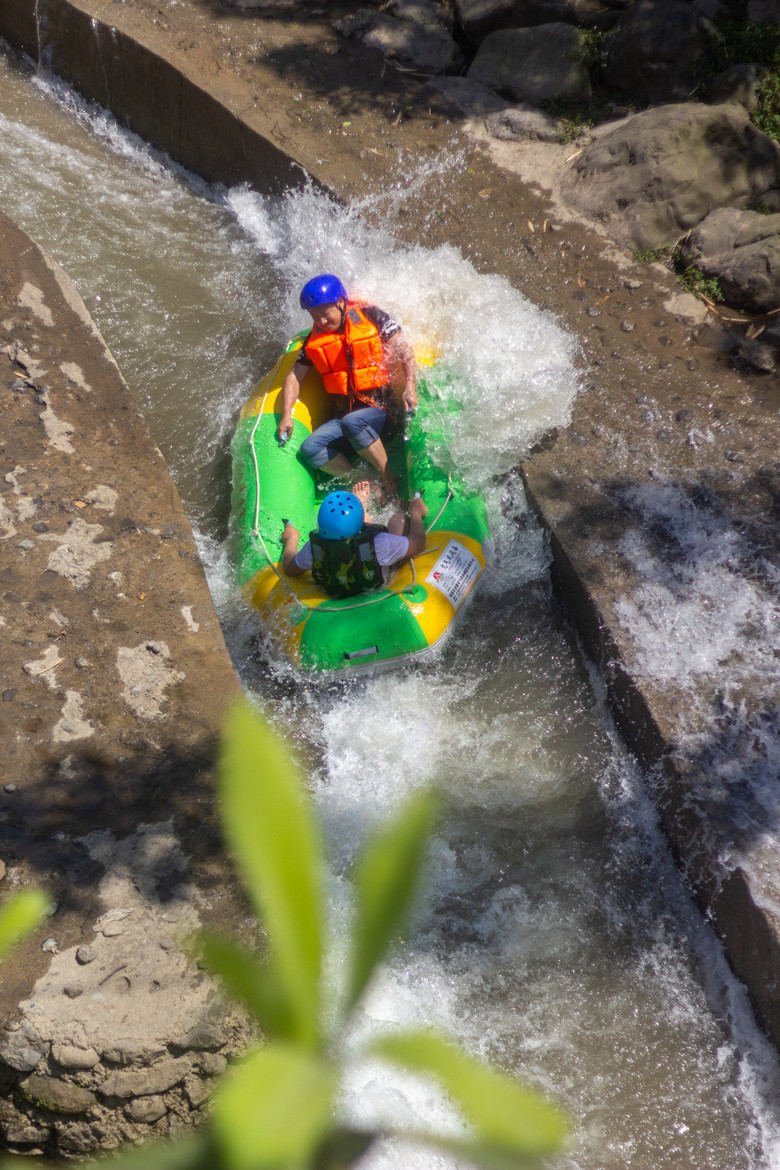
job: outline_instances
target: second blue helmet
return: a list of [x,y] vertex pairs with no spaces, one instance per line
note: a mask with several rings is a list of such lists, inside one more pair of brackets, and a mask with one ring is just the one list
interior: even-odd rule
[[364,522],[364,509],[359,499],[350,492],[339,490],[331,493],[323,500],[318,512],[318,535],[325,540],[347,539],[358,534],[362,529]]
[[334,303],[341,299],[348,299],[346,289],[339,278],[331,274],[321,274],[306,282],[300,294],[300,307],[307,310],[324,305]]

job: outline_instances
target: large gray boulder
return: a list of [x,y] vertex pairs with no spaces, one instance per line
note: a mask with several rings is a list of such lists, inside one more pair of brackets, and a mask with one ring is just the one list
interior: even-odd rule
[[685,261],[692,263],[708,277],[717,279],[727,303],[732,307],[752,313],[764,313],[780,307],[780,214],[764,214],[732,208],[720,208],[715,210],[695,227],[681,250]]
[[718,75],[713,82],[710,91],[710,100],[712,104],[740,104],[749,114],[755,110],[758,99],[758,90],[761,79],[761,69],[753,62],[743,64],[735,64]]
[[554,98],[587,100],[592,93],[580,31],[567,23],[552,23],[531,28],[511,29],[493,33],[486,37],[468,71],[468,77],[483,84],[515,101],[535,105]]
[[501,29],[529,27],[548,23],[565,22],[586,26],[610,17],[613,4],[608,0],[455,0],[455,9],[459,23],[466,37],[474,47],[490,33]]
[[616,239],[638,252],[674,244],[715,207],[728,206],[743,208],[762,199],[771,210],[780,210],[780,147],[752,125],[745,111],[737,105],[719,106],[691,103],[652,109],[599,129],[593,142],[582,150],[563,177],[563,193],[576,209],[603,224]]
[[382,5],[382,10],[400,20],[418,23],[429,28],[444,29],[452,34],[454,21],[451,12],[437,0],[390,0]]
[[455,0],[455,9],[458,21],[466,38],[470,41],[472,46],[476,46],[490,33],[506,27],[519,27],[524,23],[518,14],[524,6],[521,0]]
[[511,107],[509,102],[487,87],[467,77],[459,76],[439,76],[429,79],[428,86],[443,95],[467,118],[487,118],[493,114],[501,112]]
[[683,101],[690,97],[696,84],[692,69],[707,53],[714,26],[696,7],[681,0],[638,0],[622,20],[609,39],[606,79],[608,84],[644,102],[655,103]]
[[467,118],[481,120],[486,130],[493,138],[518,142],[538,141],[555,142],[559,140],[559,123],[537,108],[526,104],[515,105],[500,97],[493,91],[468,77],[433,77],[428,84],[443,95]]
[[555,142],[559,141],[559,123],[533,106],[519,105],[508,107],[490,115],[485,120],[485,128],[495,139],[519,142],[530,141]]
[[457,71],[463,63],[462,51],[443,25],[437,24],[431,18],[431,6],[423,3],[405,4],[396,0],[395,8],[399,15],[395,16],[385,11],[362,9],[343,19],[332,21],[333,28],[342,35],[353,38],[410,68],[434,75]]

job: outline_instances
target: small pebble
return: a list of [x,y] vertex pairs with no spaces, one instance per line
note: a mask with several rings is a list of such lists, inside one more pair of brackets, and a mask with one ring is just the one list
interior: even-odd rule
[[4,785],[4,790],[9,793],[13,793],[17,791],[17,787],[14,783],[9,783]]
[[59,947],[57,941],[54,937],[49,937],[41,944],[41,950],[45,953],[59,954]]
[[83,988],[77,985],[68,985],[63,988],[63,992],[68,998],[73,999],[77,998],[83,994]]
[[85,965],[93,961],[96,957],[93,948],[87,944],[82,944],[77,948],[75,956],[77,962],[82,965]]
[[6,866],[4,862],[0,859],[0,881],[4,880],[6,873]]
[[621,331],[628,333],[635,331],[635,323],[630,321],[624,320],[626,321],[621,322]]

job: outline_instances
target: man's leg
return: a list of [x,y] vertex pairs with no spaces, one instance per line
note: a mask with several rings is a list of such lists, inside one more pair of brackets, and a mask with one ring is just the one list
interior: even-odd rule
[[389,467],[387,453],[380,436],[387,421],[386,412],[377,407],[366,407],[348,414],[342,419],[343,430],[353,448],[378,471],[382,485],[388,496],[398,496],[398,479]]
[[343,432],[341,418],[330,420],[315,430],[301,445],[301,455],[310,467],[335,477],[352,473],[354,468],[347,454],[353,449]]
[[319,469],[330,476],[335,478],[350,474],[354,472],[354,467],[350,460],[343,454],[339,453],[327,463],[321,466]]

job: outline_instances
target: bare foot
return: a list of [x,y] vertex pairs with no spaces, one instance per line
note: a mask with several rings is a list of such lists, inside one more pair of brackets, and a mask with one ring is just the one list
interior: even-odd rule
[[368,506],[370,499],[371,483],[367,480],[363,480],[354,484],[351,489],[352,493],[358,498],[363,505],[364,509]]
[[371,523],[375,523],[374,519],[369,512],[369,507],[371,503],[371,492],[372,486],[371,482],[366,480],[356,482],[352,487],[351,491],[359,500],[363,506],[366,522]]

